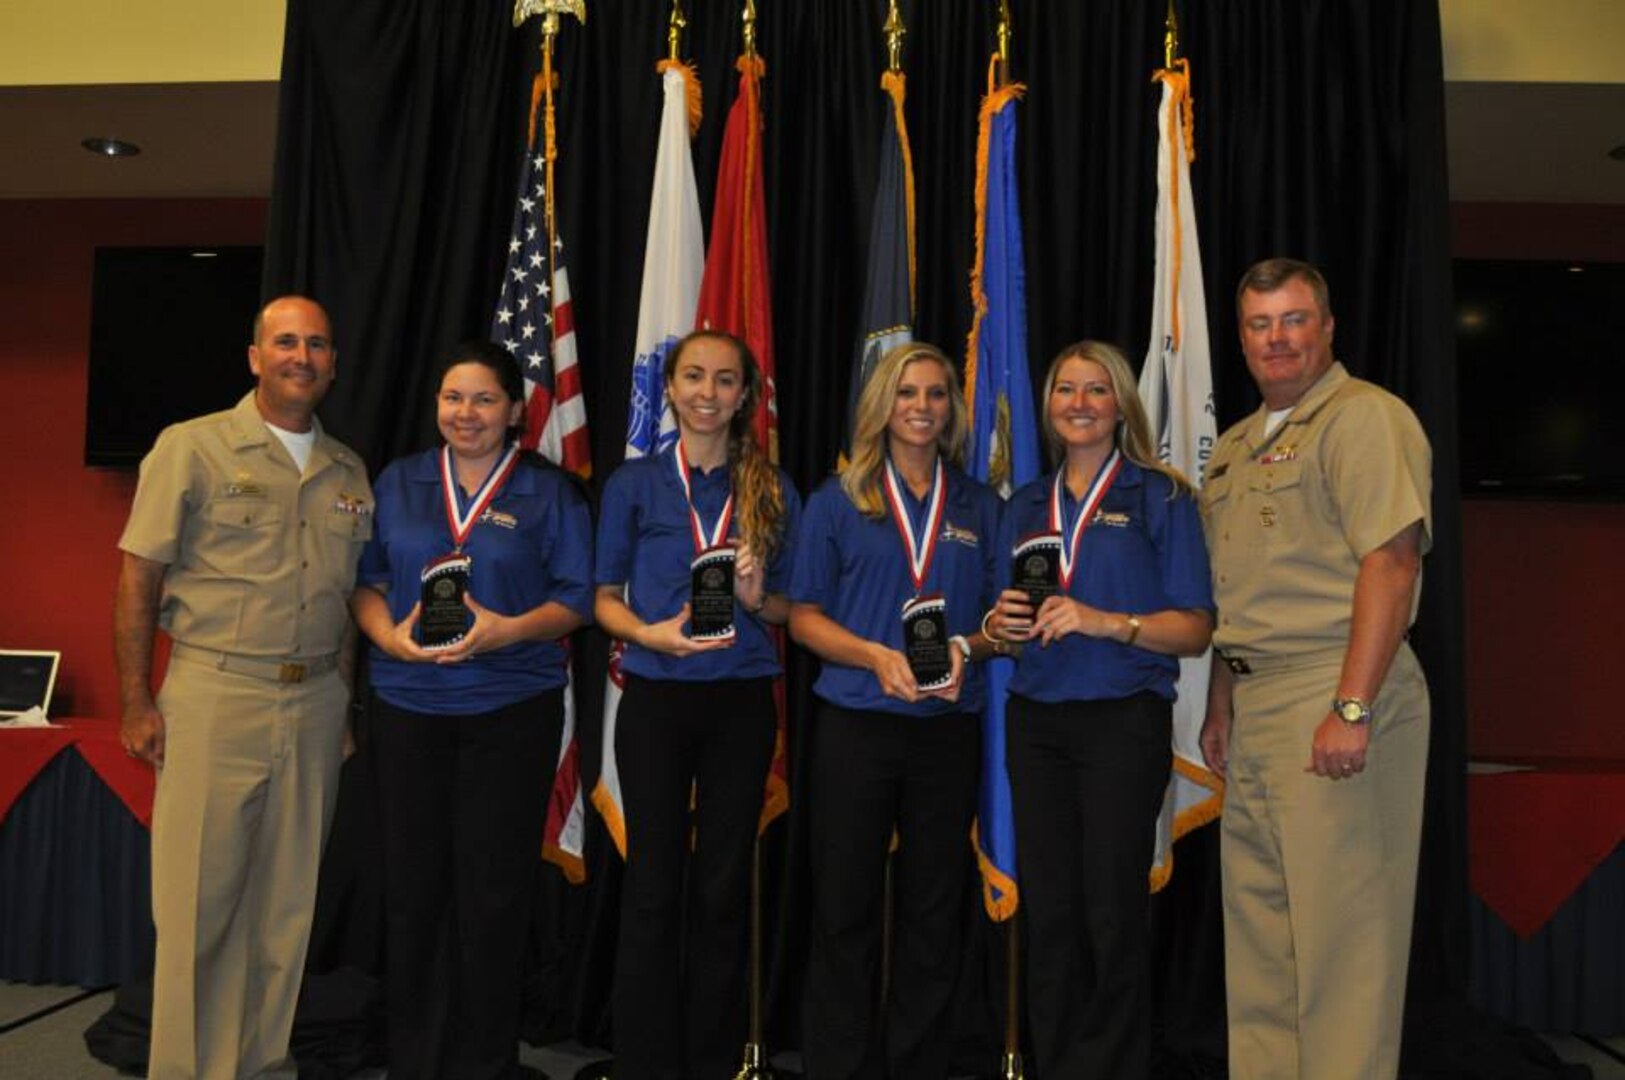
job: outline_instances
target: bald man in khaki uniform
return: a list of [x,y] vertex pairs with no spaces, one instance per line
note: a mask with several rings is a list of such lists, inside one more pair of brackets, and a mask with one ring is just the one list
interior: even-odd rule
[[[115,644],[123,704],[122,738],[128,752],[159,767],[152,827],[153,913],[158,933],[149,1077],[165,1079],[295,1076],[288,1046],[309,936],[319,859],[331,819],[342,753],[349,690],[340,672],[340,653],[351,631],[347,606],[361,549],[371,533],[373,501],[363,464],[353,452],[323,432],[313,412],[333,380],[335,358],[328,318],[320,306],[300,296],[271,301],[256,319],[248,360],[258,384],[235,408],[167,428],[145,460],[121,547],[123,559],[115,604]],[[160,625],[174,640],[170,665],[156,702],[150,691],[153,637]]]
[[1426,681],[1405,639],[1419,594],[1421,558],[1430,545],[1430,449],[1417,419],[1398,398],[1350,375],[1331,355],[1333,323],[1324,278],[1308,264],[1277,258],[1252,267],[1237,290],[1242,348],[1265,405],[1219,438],[1201,498],[1218,611],[1215,665],[1201,747],[1210,767],[1227,779],[1221,831],[1230,1075],[1241,1080],[1387,1080],[1396,1076],[1417,866],[1429,720]]

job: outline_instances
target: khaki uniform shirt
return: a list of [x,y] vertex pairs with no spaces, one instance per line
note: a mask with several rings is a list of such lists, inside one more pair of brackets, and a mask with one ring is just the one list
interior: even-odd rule
[[[1344,648],[1349,640],[1354,588],[1361,558],[1418,520],[1423,524],[1422,552],[1431,548],[1431,451],[1416,417],[1400,399],[1371,383],[1352,378],[1335,362],[1268,437],[1266,407],[1224,432],[1209,463],[1200,501],[1214,579],[1214,594],[1219,616],[1213,643],[1225,655],[1238,658],[1286,656]],[[1421,579],[1412,600],[1412,619]]]
[[143,462],[131,514],[119,545],[125,552],[166,565],[158,622],[177,642],[203,649],[262,658],[302,659],[337,653],[349,622],[347,604],[360,554],[371,534],[374,504],[363,463],[351,450],[316,427],[317,436],[304,476],[259,414],[252,391],[233,408],[167,427]]

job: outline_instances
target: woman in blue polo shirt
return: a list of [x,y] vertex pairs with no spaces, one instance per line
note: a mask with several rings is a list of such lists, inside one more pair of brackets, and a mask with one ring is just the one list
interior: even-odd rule
[[[969,661],[990,651],[976,627],[993,596],[998,497],[959,470],[969,420],[954,368],[940,349],[911,342],[888,351],[860,392],[848,465],[809,498],[791,584],[791,633],[824,662],[813,690],[820,700],[809,771],[813,897],[811,943],[803,1015],[804,1060],[809,1078],[867,1075],[946,1077],[952,1040],[947,1029],[961,950],[957,941],[978,779],[983,681]],[[935,596],[943,600],[941,623],[928,628],[927,643],[949,634],[950,674],[938,689],[922,689],[905,650],[904,605]],[[898,836],[892,985],[884,1025],[876,1025],[884,868],[894,827]],[[909,637],[918,643],[918,622],[911,619]]]
[[1038,540],[1058,568],[1057,593],[1033,605],[1026,590],[1004,588],[984,627],[998,648],[1020,650],[1007,709],[1007,748],[1024,916],[1029,934],[1028,1003],[1036,1065],[1046,1076],[1144,1078],[1150,1073],[1150,958],[1147,928],[1148,884],[1154,828],[1171,764],[1171,709],[1181,656],[1201,655],[1214,626],[1209,570],[1195,499],[1186,479],[1158,461],[1133,375],[1119,350],[1088,340],[1063,349],[1046,375],[1042,427],[1058,470],[1014,493],[1005,509],[999,543],[1002,585],[1009,582],[1013,547]]
[[[662,375],[679,434],[672,447],[621,465],[604,487],[598,532],[595,614],[604,630],[626,646],[619,666],[625,683],[612,739],[622,801],[624,834],[617,837],[626,859],[612,1001],[616,1078],[726,1077],[736,1071],[746,1038],[749,874],[752,848],[777,737],[772,681],[782,668],[771,626],[784,623],[789,608],[784,595],[801,502],[787,476],[769,461],[753,436],[753,419],[763,400],[763,379],[745,343],[725,333],[698,330],[681,340],[666,358]],[[724,570],[731,550],[731,591]]]
[[[444,446],[394,462],[376,480],[377,526],[362,559],[351,609],[371,644],[372,719],[369,729],[379,788],[384,853],[390,1077],[499,1076],[517,1069],[521,960],[530,910],[530,885],[542,843],[549,790],[560,747],[566,679],[565,637],[591,616],[592,533],[588,505],[567,475],[517,448],[525,393],[517,362],[490,341],[460,345],[441,368],[436,415]],[[459,592],[468,617],[456,618]],[[423,597],[436,609],[424,620]]]

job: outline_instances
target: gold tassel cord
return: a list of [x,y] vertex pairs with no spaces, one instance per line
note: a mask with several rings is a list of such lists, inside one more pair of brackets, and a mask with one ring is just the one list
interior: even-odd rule
[[1179,59],[1168,68],[1156,72],[1152,80],[1165,83],[1171,92],[1173,113],[1168,134],[1168,187],[1171,203],[1170,212],[1174,234],[1173,266],[1169,270],[1170,276],[1172,321],[1170,332],[1173,349],[1178,350],[1182,340],[1179,294],[1182,268],[1183,242],[1178,178],[1179,154],[1184,153],[1187,164],[1195,161],[1194,125],[1194,104],[1191,92],[1188,60]]

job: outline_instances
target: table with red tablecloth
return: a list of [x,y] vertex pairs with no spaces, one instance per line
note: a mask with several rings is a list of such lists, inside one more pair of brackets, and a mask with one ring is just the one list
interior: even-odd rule
[[126,755],[114,720],[73,717],[42,727],[0,729],[0,980],[101,986],[118,983],[140,974],[150,964],[153,938],[150,914],[150,823],[155,783],[153,768]]
[[1517,1023],[1542,1031],[1577,1031],[1597,1035],[1625,1035],[1625,846],[1625,761],[1527,758],[1476,764],[1469,776],[1469,871],[1472,889],[1473,997],[1478,1004]]

